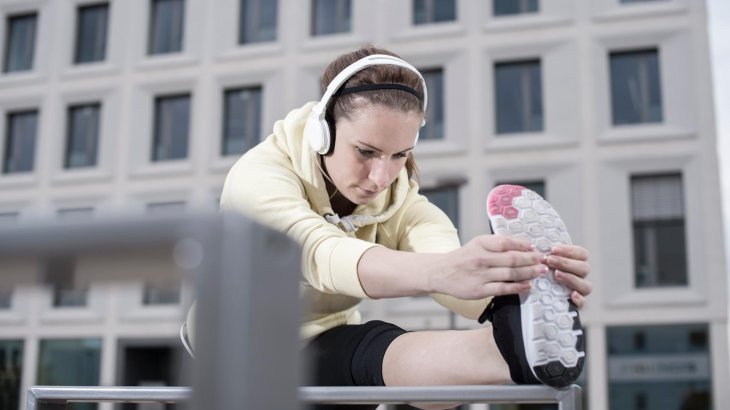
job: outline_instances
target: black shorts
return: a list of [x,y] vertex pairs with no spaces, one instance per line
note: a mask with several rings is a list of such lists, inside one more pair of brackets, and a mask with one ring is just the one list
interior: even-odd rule
[[[385,352],[394,339],[407,332],[401,328],[392,324],[380,321],[370,321],[360,325],[347,325],[339,326],[324,332],[310,341],[303,351],[305,364],[309,370],[306,384],[314,386],[384,386],[382,367]],[[376,405],[345,406],[341,405],[316,405],[308,408],[321,410],[328,409],[375,409]]]

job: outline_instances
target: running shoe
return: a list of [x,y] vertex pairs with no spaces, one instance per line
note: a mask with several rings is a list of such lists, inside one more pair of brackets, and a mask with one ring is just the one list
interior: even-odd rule
[[[514,295],[495,296],[480,318],[480,324],[487,320],[492,323],[495,340],[499,349],[509,366],[512,379],[519,384],[544,384],[558,388],[572,384],[580,376],[585,357],[584,335],[581,326],[577,308],[570,298],[571,290],[556,281],[552,268],[546,274],[532,280],[532,286],[529,291]],[[530,241],[540,253],[549,254],[553,245],[572,243],[564,223],[549,203],[536,193],[524,187],[513,185],[501,185],[494,188],[488,196],[487,209],[493,232],[498,235],[506,235]]]

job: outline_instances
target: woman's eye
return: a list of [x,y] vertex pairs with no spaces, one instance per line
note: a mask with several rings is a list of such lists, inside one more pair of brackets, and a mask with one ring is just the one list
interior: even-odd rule
[[398,159],[402,159],[407,157],[408,155],[408,153],[399,153],[394,156]]
[[374,156],[374,151],[360,148],[358,147],[356,147],[357,152],[362,155],[366,157],[370,157]]

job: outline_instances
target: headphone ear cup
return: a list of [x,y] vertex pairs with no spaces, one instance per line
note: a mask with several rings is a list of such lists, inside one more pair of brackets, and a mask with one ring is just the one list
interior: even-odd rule
[[330,145],[330,138],[328,125],[325,121],[319,118],[316,114],[312,114],[307,120],[304,130],[304,136],[313,150],[318,153],[323,155],[328,152]]

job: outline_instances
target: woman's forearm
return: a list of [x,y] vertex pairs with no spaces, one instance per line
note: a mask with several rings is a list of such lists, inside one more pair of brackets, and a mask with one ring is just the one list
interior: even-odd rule
[[358,274],[362,287],[371,298],[390,298],[426,295],[435,291],[433,283],[435,277],[442,268],[440,263],[445,255],[407,252],[394,250],[383,247],[374,247],[367,250],[362,256],[358,264]]

